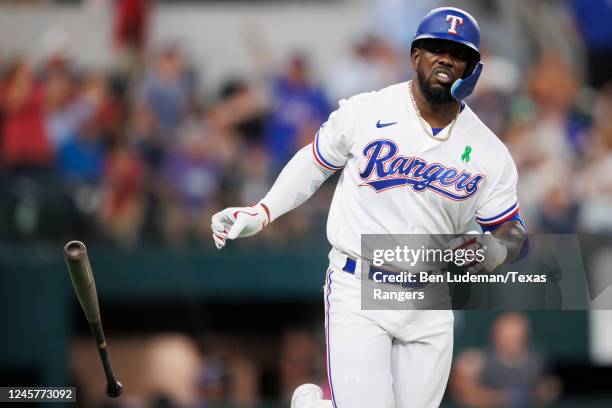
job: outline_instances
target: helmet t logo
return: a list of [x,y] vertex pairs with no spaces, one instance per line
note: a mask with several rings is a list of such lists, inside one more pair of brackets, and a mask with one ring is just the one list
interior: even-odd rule
[[459,24],[463,25],[464,21],[463,17],[448,14],[447,16],[446,14],[446,21],[451,21],[451,25],[449,31],[448,29],[448,33],[456,35],[457,34],[458,34],[456,30],[457,26],[457,24]]

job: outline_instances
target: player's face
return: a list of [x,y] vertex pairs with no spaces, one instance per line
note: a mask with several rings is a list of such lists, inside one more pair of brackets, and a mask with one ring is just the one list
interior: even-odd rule
[[417,74],[420,89],[429,102],[433,104],[440,104],[449,102],[453,100],[450,91],[452,85],[456,80],[461,78],[464,74],[471,56],[464,46],[458,45],[448,41],[431,39],[433,40],[422,40],[414,51],[412,57],[413,67]]

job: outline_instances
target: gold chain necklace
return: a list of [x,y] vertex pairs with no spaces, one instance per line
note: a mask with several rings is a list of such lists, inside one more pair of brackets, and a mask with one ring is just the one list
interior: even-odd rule
[[409,82],[409,92],[411,101],[417,115],[419,119],[421,125],[426,134],[433,139],[439,141],[445,141],[450,138],[453,128],[461,111],[461,106],[459,109],[455,117],[448,127],[448,132],[444,135],[440,132],[441,136],[434,135],[430,125],[423,118],[417,105],[412,90],[413,82],[411,79]]

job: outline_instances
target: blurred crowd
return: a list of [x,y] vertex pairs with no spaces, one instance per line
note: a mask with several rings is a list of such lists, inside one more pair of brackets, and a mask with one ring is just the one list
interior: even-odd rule
[[[179,43],[146,44],[149,15],[145,0],[118,1],[114,35],[117,58],[114,68],[107,70],[78,66],[62,46],[62,36],[56,33],[46,57],[35,65],[27,55],[0,55],[0,182],[5,198],[0,205],[0,235],[6,238],[54,238],[77,234],[85,239],[100,238],[128,246],[151,240],[177,246],[189,241],[207,243],[210,214],[224,206],[253,204],[263,196],[286,161],[301,147],[307,144],[341,98],[409,79],[407,48],[374,31],[354,37],[346,56],[329,65],[328,71],[317,76],[307,53],[299,51],[272,58],[253,45],[257,76],[227,79],[216,92],[202,93],[202,81]],[[518,166],[521,214],[530,231],[565,233],[580,231],[611,231],[612,175],[612,95],[611,70],[602,69],[612,57],[612,35],[605,31],[608,24],[585,24],[588,20],[612,18],[612,9],[581,7],[579,2],[571,7],[575,34],[581,36],[588,66],[580,70],[553,48],[539,52],[528,67],[483,46],[485,72],[469,104],[509,148]],[[323,223],[332,186],[326,185],[313,201],[275,223],[274,234],[263,235],[271,240],[304,235]]]
[[307,382],[315,382],[324,387],[327,399],[330,391],[327,386],[324,359],[324,346],[310,330],[294,328],[285,330],[273,338],[260,335],[248,337],[224,334],[197,339],[178,333],[161,333],[149,336],[117,338],[113,343],[113,355],[117,372],[121,372],[121,381],[131,385],[121,398],[113,401],[106,398],[97,384],[104,381],[102,373],[90,368],[97,363],[97,357],[87,338],[76,342],[72,352],[73,370],[79,382],[80,397],[84,404],[101,408],[275,408],[287,406],[296,387]]
[[[355,45],[354,61],[348,61],[333,74],[338,77],[328,89],[319,85],[313,75],[307,54],[294,52],[279,64],[280,70],[267,70],[268,61],[261,63],[262,73],[257,79],[229,78],[214,96],[201,95],[198,76],[178,43],[161,44],[149,55],[132,50],[120,60],[128,63],[109,72],[77,67],[60,48],[36,67],[24,55],[2,60],[3,79],[0,90],[1,124],[0,148],[3,186],[9,198],[2,210],[4,236],[27,238],[59,237],[73,232],[85,237],[98,236],[130,247],[142,240],[162,240],[174,246],[195,238],[209,241],[210,214],[222,206],[255,203],[266,193],[281,168],[299,148],[309,143],[331,111],[329,94],[345,96],[394,83],[402,78],[385,63],[393,56],[384,42],[374,36],[364,36]],[[311,220],[323,217],[326,205],[315,202],[280,221],[274,236],[278,240],[285,233],[300,237],[311,228]],[[361,68],[348,76],[355,65]]]
[[209,237],[210,211],[228,203],[254,203],[267,191],[273,176],[299,146],[304,145],[329,113],[329,106],[321,88],[312,82],[306,56],[294,54],[286,63],[285,69],[266,78],[266,87],[240,79],[229,79],[214,98],[206,98],[199,94],[197,77],[178,44],[164,44],[140,68],[134,55],[128,69],[109,72],[78,68],[61,52],[52,55],[43,65],[35,67],[24,57],[20,56],[3,61],[3,77],[0,90],[2,183],[9,199],[2,210],[4,235],[22,237],[53,237],[77,232],[81,235],[99,235],[124,245],[132,245],[143,239],[162,239],[174,245],[192,237]]
[[[294,389],[304,383],[315,383],[321,385],[325,399],[331,399],[331,391],[327,382],[325,362],[325,347],[320,340],[322,336],[309,329],[293,328],[285,330],[273,340],[260,335],[249,338],[228,334],[196,339],[182,334],[162,333],[151,336],[115,338],[113,342],[113,354],[123,381],[131,387],[119,401],[108,401],[99,386],[104,380],[102,371],[89,369],[97,364],[97,356],[88,338],[82,338],[75,343],[72,353],[73,369],[78,380],[82,400],[101,408],[209,408],[271,408],[288,407]],[[538,344],[533,342],[531,324],[527,316],[518,312],[498,313],[492,322],[489,340],[471,347],[458,350],[449,379],[447,392],[442,406],[448,408],[481,408],[504,407],[520,408],[549,406],[558,401],[564,386]]]
[[507,312],[498,315],[492,326],[489,346],[483,349],[475,348],[464,349],[455,358],[448,388],[451,401],[458,407],[473,408],[502,407],[536,407],[547,406],[556,401],[561,393],[562,383],[550,370],[546,361],[531,341],[530,324],[526,316],[517,312]]

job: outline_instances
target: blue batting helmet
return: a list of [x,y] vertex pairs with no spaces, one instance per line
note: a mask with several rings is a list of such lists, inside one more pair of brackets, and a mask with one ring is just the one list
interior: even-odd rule
[[480,30],[477,22],[470,14],[458,8],[450,7],[442,7],[430,11],[423,19],[419,25],[412,42],[411,51],[415,48],[416,44],[419,40],[430,39],[437,39],[450,41],[461,44],[471,49],[474,56],[473,60],[468,65],[464,77],[455,81],[451,88],[451,94],[455,100],[462,100],[471,94],[482,71],[483,65],[480,61]]

